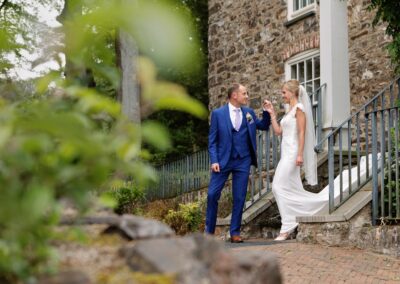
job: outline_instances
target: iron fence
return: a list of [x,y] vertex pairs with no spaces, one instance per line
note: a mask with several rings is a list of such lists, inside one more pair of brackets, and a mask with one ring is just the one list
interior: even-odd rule
[[[385,153],[385,149],[383,141],[387,141],[387,136],[385,132],[386,119],[384,115],[378,119],[376,115],[371,116],[376,120],[381,122],[379,128],[372,119],[368,119],[369,113],[375,113],[380,109],[390,108],[395,107],[396,102],[400,97],[400,78],[397,78],[346,120],[340,126],[336,128],[320,141],[315,148],[316,152],[321,152],[327,143],[328,161],[329,189],[329,209],[330,214],[344,203],[361,188],[372,179],[372,175],[377,173],[377,169],[372,168],[372,159],[375,159],[372,152],[377,150],[374,146],[374,142],[380,141],[380,153]],[[335,179],[335,173],[339,173],[337,177]],[[335,154],[338,158],[335,162]]]
[[400,220],[400,189],[399,172],[400,168],[399,157],[399,107],[397,106],[367,113],[366,117],[370,119],[372,124],[372,178],[373,182],[372,203],[372,217],[373,223],[375,226],[378,220],[385,221]]

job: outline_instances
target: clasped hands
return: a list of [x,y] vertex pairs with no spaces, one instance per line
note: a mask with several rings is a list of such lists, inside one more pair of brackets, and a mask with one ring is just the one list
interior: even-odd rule
[[271,119],[276,119],[276,116],[275,111],[273,105],[269,100],[265,99],[263,102],[263,109],[269,113],[271,117]]

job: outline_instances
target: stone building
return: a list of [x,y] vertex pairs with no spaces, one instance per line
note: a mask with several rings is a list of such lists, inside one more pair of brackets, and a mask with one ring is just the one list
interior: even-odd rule
[[385,34],[385,26],[379,25],[374,28],[372,24],[375,12],[368,10],[369,0],[210,0],[209,1],[209,78],[210,110],[214,109],[226,102],[226,89],[231,82],[240,82],[247,86],[250,96],[250,106],[260,110],[262,98],[267,97],[275,103],[281,103],[280,90],[282,83],[286,80],[292,78],[298,79],[310,92],[315,91],[321,84],[326,84],[323,109],[323,121],[325,131],[335,127],[384,87],[395,76],[385,47],[390,40]]

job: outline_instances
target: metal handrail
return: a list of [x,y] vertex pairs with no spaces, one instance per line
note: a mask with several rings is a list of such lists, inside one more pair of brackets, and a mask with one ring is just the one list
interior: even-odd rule
[[399,75],[397,78],[396,78],[388,85],[376,95],[361,107],[358,111],[353,114],[341,124],[329,133],[326,137],[322,138],[314,148],[315,152],[319,153],[322,152],[322,146],[329,138],[331,136],[336,135],[340,128],[344,126],[351,120],[364,110],[369,106],[381,96],[391,87],[394,82],[399,81],[400,77]]
[[[366,118],[371,117],[372,127],[372,217],[372,224],[377,225],[378,220],[396,221],[400,221],[400,172],[399,149],[400,138],[399,131],[400,116],[399,113],[399,106],[381,109],[366,113]],[[381,133],[379,136],[377,129],[380,126]],[[380,125],[378,122],[378,116],[380,116]],[[380,145],[378,150],[378,139]],[[394,172],[394,180],[392,176]],[[381,188],[379,190],[379,182]]]
[[383,109],[376,110],[366,113],[365,112],[365,116],[368,120],[368,118],[371,114],[375,114],[381,112],[388,111],[400,108],[398,106],[394,106],[396,107],[392,107]]
[[[379,112],[378,108],[379,104],[383,110],[389,105],[388,109],[395,108],[395,88],[398,88],[397,100],[400,100],[400,75],[365,104],[361,108],[328,134],[327,136],[320,140],[314,149],[317,153],[321,152],[323,146],[327,141],[329,186],[329,212],[331,213],[343,204],[368,182],[373,178],[370,172],[370,163],[368,155],[371,151],[375,151],[370,143],[376,141],[376,130],[370,121],[367,119],[369,115]],[[335,200],[335,167],[339,173],[337,182],[339,183],[339,201]],[[343,173],[347,173],[349,182],[346,186],[343,181]],[[363,152],[367,155],[364,165],[360,165]],[[360,173],[362,166],[365,166],[365,177],[362,177]],[[381,131],[379,135],[384,136],[384,127],[381,126]],[[344,160],[344,154],[347,155],[347,161]],[[374,169],[372,169],[372,175],[376,174]],[[385,146],[380,150],[384,153]],[[384,116],[381,123],[385,123]],[[361,121],[363,116],[365,121]],[[365,144],[362,146],[361,140]],[[356,172],[352,174],[352,169]],[[337,155],[338,159],[334,160]],[[373,131],[370,133],[371,127]],[[356,161],[351,161],[356,158]],[[344,170],[348,167],[347,171]]]

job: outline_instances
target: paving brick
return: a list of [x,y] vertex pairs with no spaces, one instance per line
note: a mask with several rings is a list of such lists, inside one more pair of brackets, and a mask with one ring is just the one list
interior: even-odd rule
[[275,252],[278,256],[281,271],[283,275],[284,283],[357,283],[400,283],[400,259],[353,248],[330,247],[318,245],[305,244],[293,242],[283,242],[278,244],[257,245],[253,246],[249,245],[232,248],[235,250],[253,250],[270,251]]

